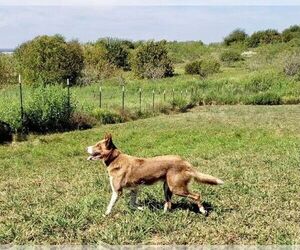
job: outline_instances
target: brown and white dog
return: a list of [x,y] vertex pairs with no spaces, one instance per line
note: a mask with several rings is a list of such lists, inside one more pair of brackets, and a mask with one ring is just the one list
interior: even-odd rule
[[107,134],[103,140],[99,141],[96,145],[87,147],[87,151],[90,155],[87,160],[97,160],[102,159],[107,168],[110,179],[110,183],[112,190],[112,194],[111,199],[106,211],[106,215],[110,214],[112,209],[122,192],[123,188],[127,188],[131,189],[131,205],[136,206],[138,186],[142,184],[149,185],[154,183],[160,180],[164,181],[164,193],[165,199],[164,212],[171,208],[171,198],[173,194],[190,198],[197,204],[201,213],[206,214],[206,211],[201,203],[200,196],[199,194],[190,192],[188,189],[188,184],[193,178],[198,182],[214,185],[223,184],[223,181],[210,175],[200,173],[193,168],[191,164],[177,156],[171,155],[152,157],[154,158],[140,158],[124,154],[119,151],[113,143],[111,134]]

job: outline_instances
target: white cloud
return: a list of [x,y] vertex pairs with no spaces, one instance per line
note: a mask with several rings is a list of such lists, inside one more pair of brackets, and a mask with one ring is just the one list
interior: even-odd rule
[[300,0],[284,0],[286,1],[278,0],[209,0],[211,1],[203,0],[0,0],[0,5],[30,5],[45,6],[54,5],[58,6],[85,5],[101,5],[107,6],[114,5],[112,6],[129,5],[140,5],[144,6],[151,5],[300,5]]

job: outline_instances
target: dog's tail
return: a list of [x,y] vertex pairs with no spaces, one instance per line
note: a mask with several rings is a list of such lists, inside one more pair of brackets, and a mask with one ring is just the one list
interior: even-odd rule
[[197,182],[213,185],[221,185],[225,183],[220,179],[207,174],[205,174],[198,172],[195,170],[194,169],[191,173],[191,174]]

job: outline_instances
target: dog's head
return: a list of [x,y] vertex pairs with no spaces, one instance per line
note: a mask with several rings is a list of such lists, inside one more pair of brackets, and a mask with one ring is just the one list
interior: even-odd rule
[[106,159],[111,154],[114,149],[116,149],[115,145],[113,143],[111,134],[106,134],[104,138],[105,139],[103,139],[94,145],[92,146],[87,147],[87,151],[90,155],[88,158],[88,160],[93,160]]

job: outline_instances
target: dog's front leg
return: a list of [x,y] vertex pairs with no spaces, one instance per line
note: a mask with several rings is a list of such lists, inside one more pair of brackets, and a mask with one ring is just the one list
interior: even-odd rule
[[110,214],[113,207],[117,201],[119,196],[118,193],[119,192],[117,192],[113,190],[113,191],[109,205],[107,207],[105,214],[106,215]]
[[113,207],[117,201],[119,196],[120,191],[119,193],[117,190],[116,191],[113,183],[113,179],[114,178],[110,177],[110,183],[112,190],[112,194],[110,202],[108,206],[107,207],[105,214],[106,215],[110,214]]

